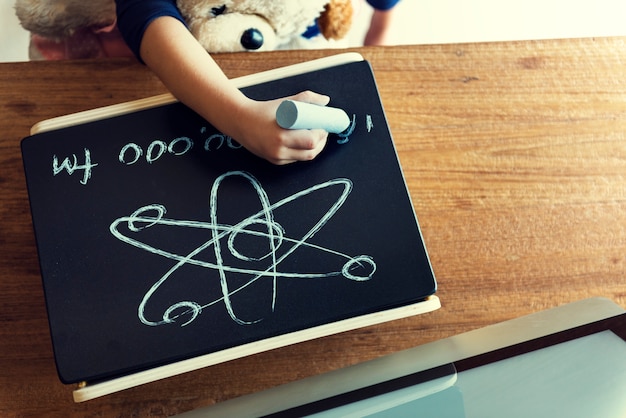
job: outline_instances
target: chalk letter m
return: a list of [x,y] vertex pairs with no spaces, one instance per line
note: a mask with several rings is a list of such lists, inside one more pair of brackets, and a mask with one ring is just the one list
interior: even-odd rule
[[53,175],[56,176],[64,170],[69,174],[67,175],[71,175],[77,170],[84,170],[83,179],[79,182],[85,186],[91,176],[92,168],[98,165],[97,163],[91,163],[91,159],[90,152],[87,148],[84,149],[85,155],[85,162],[82,166],[78,164],[78,160],[75,154],[72,154],[72,162],[69,157],[65,158],[60,165],[56,155],[53,156]]

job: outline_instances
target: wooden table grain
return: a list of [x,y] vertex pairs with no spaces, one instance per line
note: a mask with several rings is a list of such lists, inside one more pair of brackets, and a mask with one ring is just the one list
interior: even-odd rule
[[[372,63],[385,109],[438,282],[442,308],[435,312],[278,349],[138,387],[81,404],[72,403],[72,387],[61,384],[56,375],[19,146],[33,124],[47,118],[164,93],[164,87],[146,68],[132,60],[12,63],[0,65],[0,375],[0,416],[167,416],[345,366],[483,326],[593,296],[606,296],[626,308],[626,38],[602,38],[545,41],[366,48],[357,50]],[[215,57],[231,78],[340,52],[325,50],[220,55]]]

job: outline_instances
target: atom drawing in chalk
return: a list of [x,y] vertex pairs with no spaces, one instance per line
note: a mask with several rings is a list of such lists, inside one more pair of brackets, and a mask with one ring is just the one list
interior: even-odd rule
[[[155,326],[172,323],[185,314],[190,316],[181,326],[189,324],[207,307],[223,302],[230,317],[235,323],[242,325],[257,323],[261,320],[244,321],[237,315],[232,296],[242,291],[261,278],[269,278],[272,282],[271,306],[273,312],[276,302],[278,279],[317,279],[339,276],[355,281],[366,281],[371,279],[377,267],[372,257],[364,255],[354,257],[310,243],[309,239],[322,229],[344,203],[352,190],[352,182],[348,179],[335,179],[308,188],[272,204],[257,179],[244,171],[232,171],[222,175],[214,181],[209,199],[210,218],[208,222],[170,219],[165,217],[166,209],[163,205],[153,204],[141,207],[130,215],[118,218],[110,226],[110,232],[121,241],[156,255],[175,261],[174,265],[146,292],[138,308],[138,317],[144,325]],[[165,282],[174,276],[177,270],[186,265],[197,266],[218,273],[221,295],[207,303],[202,304],[192,301],[180,301],[169,306],[158,321],[146,318],[145,310],[151,298]],[[283,226],[275,220],[275,211],[304,197],[331,188],[340,188],[340,196],[314,225],[299,238],[288,237]],[[229,177],[242,179],[254,189],[259,200],[261,210],[235,224],[221,224],[218,219],[218,192],[223,181]],[[184,256],[177,254],[129,237],[157,226],[194,229],[208,231],[210,238]],[[311,273],[292,271],[280,271],[281,263],[299,249],[319,251],[345,259],[339,271]],[[263,254],[248,255],[236,244],[246,237],[261,239],[264,244]],[[231,279],[234,274],[246,276],[246,281],[232,286]],[[212,252],[210,260],[200,259],[199,255],[207,251]],[[119,230],[121,225],[125,225],[128,230],[127,236]],[[241,264],[227,263],[226,259],[237,260]]]

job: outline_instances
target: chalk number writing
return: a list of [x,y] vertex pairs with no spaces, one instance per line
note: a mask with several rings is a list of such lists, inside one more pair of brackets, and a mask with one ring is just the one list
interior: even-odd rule
[[[124,145],[120,150],[117,158],[119,163],[128,166],[136,164],[143,160],[151,165],[167,155],[178,157],[185,155],[194,148],[194,140],[186,136],[180,136],[168,142],[158,139],[154,140],[144,147],[134,142],[130,142]],[[99,164],[92,162],[91,150],[84,148],[84,157],[83,161],[74,153],[60,161],[59,157],[55,154],[52,159],[52,165],[53,177],[64,172],[71,176],[78,171],[82,171],[83,176],[79,184],[86,185],[91,178],[93,170]],[[214,152],[220,150],[237,150],[243,147],[230,137],[221,133],[215,133],[203,139],[201,147],[206,152]],[[356,125],[356,115],[353,115],[352,121],[347,131],[339,135],[338,144],[346,144],[349,140],[349,136],[354,132]],[[372,128],[371,116],[367,114],[367,129],[369,134]],[[199,132],[204,137],[207,133],[207,127],[202,127]]]

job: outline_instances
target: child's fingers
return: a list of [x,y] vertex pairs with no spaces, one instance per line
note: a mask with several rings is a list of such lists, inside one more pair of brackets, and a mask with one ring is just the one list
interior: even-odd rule
[[291,131],[289,136],[284,139],[281,149],[274,158],[268,158],[272,163],[281,165],[299,161],[309,161],[314,159],[325,147],[328,135],[326,131],[317,129],[315,130],[299,130]]
[[283,145],[290,150],[301,150],[305,151],[309,150],[313,150],[321,148],[325,145],[328,135],[326,131],[322,129],[313,129],[309,130],[297,130],[291,131],[289,135],[285,139]]
[[257,102],[260,106],[256,115],[270,116],[274,120],[271,130],[264,135],[257,132],[249,138],[257,138],[249,141],[243,140],[242,144],[252,152],[274,164],[282,165],[300,161],[308,161],[313,159],[324,149],[328,136],[328,132],[322,129],[298,129],[292,130],[280,128],[275,121],[275,109],[282,100],[289,99],[324,106],[329,103],[330,97],[310,91],[304,91],[290,97],[273,101],[273,106],[268,106],[268,102]]
[[309,90],[307,90],[290,97],[290,99],[303,102],[326,106],[330,101],[330,97],[325,95],[320,94]]
[[[328,132],[322,129],[311,129],[309,130],[294,130],[284,137],[283,142],[283,147],[285,147],[285,153],[289,156],[285,159],[296,161],[302,161],[311,160],[317,156],[323,149],[327,140]],[[331,97],[307,90],[290,97],[289,99],[314,104],[325,106],[329,103]]]

